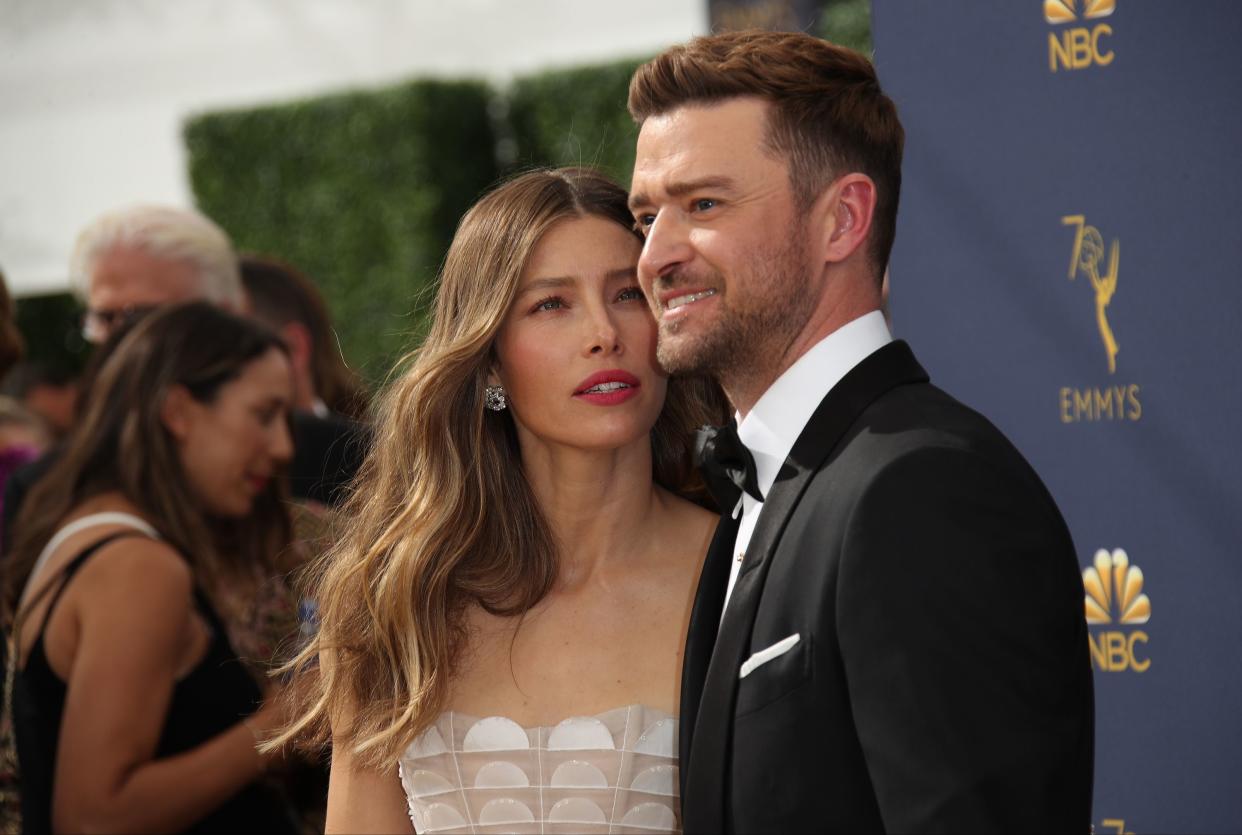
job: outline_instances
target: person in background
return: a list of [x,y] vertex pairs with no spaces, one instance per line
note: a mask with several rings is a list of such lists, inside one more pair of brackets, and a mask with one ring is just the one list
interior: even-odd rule
[[[365,389],[342,359],[324,299],[311,281],[291,265],[270,257],[244,254],[239,263],[250,315],[279,334],[287,347],[293,369],[295,394],[292,423],[295,451],[289,470],[290,493],[295,500],[290,507],[298,547],[288,552],[299,561],[287,563],[286,568],[294,574],[330,549],[334,535],[332,507],[336,505],[364,459],[368,439],[366,426],[361,421],[369,407]],[[283,785],[306,831],[323,831],[328,775],[326,758],[316,756],[317,762],[299,762],[288,770]],[[270,632],[276,636],[287,627],[290,601],[274,596],[257,602],[256,613],[271,609],[272,615],[256,619],[273,625]],[[312,633],[317,615],[316,601],[308,598],[296,600],[296,616],[303,633]]]
[[18,362],[4,378],[0,388],[0,392],[20,403],[25,409],[41,418],[54,439],[61,439],[71,430],[76,414],[76,407],[79,390],[79,378],[77,374],[67,369],[37,361],[23,360]]
[[[12,398],[0,394],[0,496],[11,474],[17,469],[39,458],[50,445],[52,436],[42,418],[28,410]],[[4,533],[0,530],[0,542]]]
[[[20,802],[17,787],[17,769],[9,697],[9,683],[10,655],[8,641],[0,642],[0,664],[5,670],[3,699],[0,703],[0,832],[20,831]],[[24,354],[24,340],[16,326],[14,305],[2,272],[0,272],[0,379],[4,378]],[[38,454],[30,441],[38,439],[28,438],[14,446],[10,441],[0,448],[0,481],[6,485],[15,469],[29,464]],[[4,531],[0,529],[0,555],[3,555]],[[7,518],[0,514],[0,521]]]
[[[98,347],[120,328],[158,306],[202,299],[234,313],[244,312],[244,299],[235,252],[227,235],[213,221],[193,210],[162,205],[139,204],[111,210],[97,217],[80,232],[70,259],[70,280],[76,294],[84,302],[83,337]],[[10,538],[15,533],[14,518],[31,487],[39,481],[58,453],[53,449],[44,457],[14,471],[4,494],[3,525]]]
[[0,379],[4,378],[13,366],[20,360],[24,353],[24,341],[15,323],[15,307],[2,271],[0,271]]
[[[13,471],[37,458],[49,443],[47,427],[19,403],[7,397],[0,397],[0,497]],[[14,305],[2,272],[0,272],[0,379],[5,378],[24,353],[24,341],[16,326]],[[0,543],[4,533],[0,530]]]
[[221,611],[237,589],[262,585],[290,540],[279,472],[293,454],[286,415],[293,399],[290,364],[283,341],[266,329],[199,301],[154,312],[126,332],[100,367],[87,393],[80,421],[44,478],[34,486],[22,509],[2,588],[6,619],[18,657],[12,694],[25,831],[293,831],[279,797],[258,781],[281,756],[256,752],[256,739],[281,722],[280,712],[237,658]]
[[45,451],[51,442],[52,436],[45,421],[38,415],[25,408],[22,404],[7,396],[0,395],[0,453],[16,448],[24,448],[32,450],[35,456]]
[[[215,223],[196,211],[168,206],[140,204],[109,211],[92,221],[80,233],[70,260],[71,283],[87,308],[83,321],[84,337],[97,348],[83,375],[82,389],[88,389],[124,330],[160,307],[197,300],[237,314],[246,311],[236,253],[227,235]],[[279,649],[299,633],[299,601],[284,576],[302,565],[308,553],[306,527],[311,518],[301,505],[295,511],[300,522],[297,542],[278,553],[273,575],[262,582],[232,584],[218,589],[217,607],[234,650],[240,655],[252,675],[264,680]],[[2,543],[6,554],[22,523],[15,520],[27,494],[61,455],[57,447],[41,458],[15,470],[4,492]],[[294,801],[301,821],[322,820],[324,797],[299,797]],[[299,783],[283,772],[277,786],[286,793],[297,792]]]
[[70,263],[70,274],[75,290],[87,305],[83,323],[83,338],[96,345],[104,341],[118,324],[155,307],[192,300],[203,300],[235,313],[244,313],[245,300],[234,250],[226,233],[207,217],[193,210],[161,205],[139,204],[107,212],[86,226],[78,236]]
[[289,472],[292,496],[324,506],[335,506],[342,496],[341,489],[351,481],[361,464],[368,442],[366,426],[359,422],[369,409],[365,390],[342,359],[324,300],[312,282],[290,265],[268,257],[247,255],[239,263],[250,314],[279,333],[287,346],[294,369],[296,393],[294,419],[295,456]]
[[365,419],[369,406],[367,391],[342,357],[325,300],[313,282],[294,267],[275,258],[253,254],[243,254],[240,259],[240,273],[250,315],[269,326],[281,336],[289,349],[295,377],[296,408],[322,417],[334,414],[357,420]]

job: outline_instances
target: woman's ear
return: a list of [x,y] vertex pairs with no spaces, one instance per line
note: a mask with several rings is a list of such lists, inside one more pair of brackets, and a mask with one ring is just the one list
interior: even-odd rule
[[193,419],[194,410],[198,405],[188,390],[183,385],[175,384],[169,388],[160,409],[160,415],[161,421],[173,437],[179,441],[185,441],[189,436]]
[[500,367],[497,359],[493,358],[490,365],[489,369],[485,378],[485,385],[490,386],[504,386],[499,377],[499,371]]

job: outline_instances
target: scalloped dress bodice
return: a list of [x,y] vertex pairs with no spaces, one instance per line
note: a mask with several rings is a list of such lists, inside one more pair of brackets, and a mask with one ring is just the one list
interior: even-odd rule
[[406,794],[411,819],[418,833],[601,833],[666,833],[679,832],[677,742],[677,719],[668,713],[636,704],[592,716],[570,718],[550,727],[525,728],[510,719],[498,716],[478,718],[447,711],[409,746],[399,760],[399,775]]

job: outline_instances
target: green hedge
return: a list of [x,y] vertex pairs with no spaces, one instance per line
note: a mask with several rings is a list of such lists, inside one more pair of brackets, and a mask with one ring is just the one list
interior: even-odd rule
[[869,56],[873,55],[874,50],[871,29],[871,0],[826,0],[822,7],[816,33],[821,38],[861,51]]
[[[593,164],[628,186],[632,170],[637,131],[625,108],[629,79],[643,59],[630,59],[593,66],[550,71],[519,78],[501,93],[478,82],[420,81],[378,91],[332,96],[287,105],[204,115],[190,121],[185,129],[192,185],[200,208],[220,223],[242,249],[281,257],[299,267],[319,283],[333,312],[345,358],[373,382],[385,377],[394,359],[414,345],[422,329],[436,273],[461,215],[500,175],[536,166]],[[870,0],[825,0],[818,28],[820,35],[870,52]]]
[[278,106],[202,115],[189,121],[185,129],[192,185],[199,207],[229,231],[239,249],[274,255],[295,264],[319,283],[332,310],[345,358],[373,382],[383,379],[395,358],[413,346],[422,330],[436,274],[461,214],[503,173],[544,165],[593,164],[628,184],[637,134],[624,106],[629,77],[641,61],[634,59],[592,67],[546,72],[516,80],[504,94],[477,82],[420,81],[378,91],[338,95]]
[[25,340],[25,360],[45,367],[57,373],[74,376],[85,367],[89,354],[89,347],[81,335],[82,308],[71,292],[23,297],[16,300],[15,321]]
[[[205,114],[190,120],[185,128],[191,183],[199,207],[228,231],[240,249],[278,256],[298,266],[319,284],[332,310],[345,358],[371,382],[384,378],[395,358],[413,346],[422,330],[436,273],[461,215],[501,174],[536,166],[590,164],[629,184],[637,132],[625,108],[629,79],[643,59],[544,72],[516,79],[503,93],[476,81],[418,81],[380,90],[328,96],[283,105]],[[79,366],[85,350],[76,335],[76,309],[71,297],[21,301],[19,318],[36,357]],[[825,0],[817,30],[820,35],[870,52],[870,0]]]
[[520,168],[542,165],[594,165],[609,174],[628,188],[633,167],[637,129],[626,109],[629,81],[637,67],[648,59],[640,58],[589,67],[552,71],[517,79],[508,91],[508,122],[513,136],[515,156],[513,163]]
[[185,128],[191,183],[200,208],[224,227],[240,250],[269,254],[292,262],[318,282],[331,306],[345,358],[370,381],[382,379],[396,358],[414,345],[430,300],[430,287],[461,214],[496,178],[495,137],[487,110],[493,93],[484,83],[469,81],[419,81],[381,90],[330,96],[272,107],[208,114],[190,120]]

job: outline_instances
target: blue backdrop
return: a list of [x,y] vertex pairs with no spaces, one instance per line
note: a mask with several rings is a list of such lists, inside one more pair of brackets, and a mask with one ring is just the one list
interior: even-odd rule
[[903,193],[891,278],[891,308],[896,334],[909,340],[937,383],[989,416],[1014,440],[1041,473],[1066,515],[1079,553],[1096,676],[1097,744],[1094,824],[1097,832],[1242,831],[1242,604],[1242,447],[1237,438],[1242,405],[1242,365],[1237,348],[1242,312],[1242,95],[1242,3],[1139,0],[940,0],[934,3],[873,0],[877,67],[907,129]]

